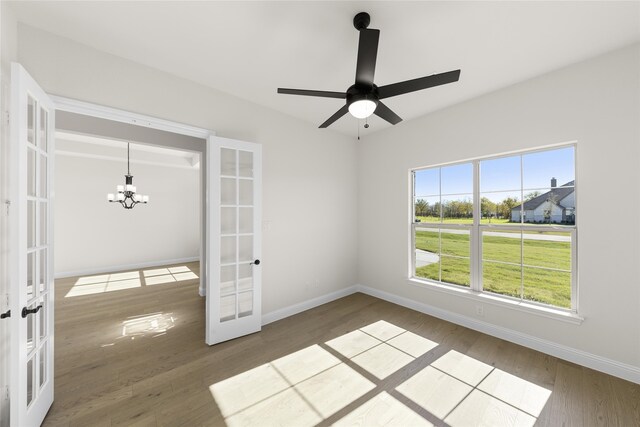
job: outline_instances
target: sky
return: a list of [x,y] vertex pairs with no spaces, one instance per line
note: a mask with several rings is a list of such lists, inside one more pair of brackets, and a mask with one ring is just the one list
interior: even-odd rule
[[[557,179],[557,186],[561,186],[574,179],[575,175],[574,147],[567,147],[559,149],[551,150],[489,160],[480,161],[480,191],[482,197],[486,197],[495,202],[500,201],[508,197],[514,197],[520,200],[521,176],[521,163],[522,165],[522,181],[525,195],[536,190],[542,193],[546,192],[550,188],[552,176]],[[416,199],[425,199],[429,204],[438,201],[441,185],[443,201],[447,199],[472,199],[473,187],[473,168],[471,163],[436,168],[416,171],[415,188]]]

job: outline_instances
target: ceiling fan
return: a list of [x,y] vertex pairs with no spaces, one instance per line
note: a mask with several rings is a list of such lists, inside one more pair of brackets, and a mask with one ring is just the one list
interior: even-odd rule
[[282,88],[278,88],[277,93],[285,94],[346,99],[346,104],[318,127],[326,128],[344,115],[349,111],[355,118],[363,119],[375,114],[393,125],[403,120],[379,100],[428,88],[459,81],[460,70],[452,71],[409,80],[378,87],[374,82],[374,76],[380,30],[367,28],[370,23],[370,15],[365,12],[360,12],[354,17],[353,24],[360,34],[359,39],[355,84],[348,88],[346,92],[339,92]]

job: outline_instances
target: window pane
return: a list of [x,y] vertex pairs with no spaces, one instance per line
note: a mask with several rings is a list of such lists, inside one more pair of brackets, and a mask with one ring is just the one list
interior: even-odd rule
[[245,262],[254,261],[253,256],[253,236],[250,235],[246,236],[240,236],[238,239],[239,243],[239,247],[238,254],[240,262],[245,261]]
[[483,261],[494,261],[521,264],[521,231],[511,231],[498,230],[494,231],[482,231],[482,257]]
[[36,252],[34,251],[27,254],[27,275],[26,290],[27,300],[29,300],[34,296],[35,288],[34,283],[35,285],[36,269]]
[[441,254],[450,255],[470,258],[470,234],[468,230],[451,230],[441,229]]
[[227,265],[221,267],[220,272],[220,291],[221,295],[226,295],[234,293],[236,289],[236,265]]
[[253,153],[248,151],[239,151],[239,176],[246,177],[253,177]]
[[559,187],[536,190],[525,193],[524,214],[524,222],[528,223],[565,224],[575,224],[575,194],[574,187],[570,186]]
[[28,147],[27,152],[27,195],[36,197],[36,151]]
[[221,205],[237,205],[236,188],[236,180],[232,178],[221,178]]
[[442,199],[443,222],[449,223],[468,224],[473,224],[473,203],[471,194],[465,194],[467,195],[453,196],[443,196]]
[[46,152],[47,151],[47,147],[48,115],[48,111],[41,107],[40,110],[40,118],[39,122],[40,122],[38,139],[38,143],[41,149]]
[[558,269],[571,271],[571,234],[567,232],[527,232],[525,229],[523,244],[523,263],[528,266]]
[[[31,315],[26,315],[27,329],[27,343],[26,341],[27,355],[28,355],[34,350],[35,346],[35,316]],[[27,307],[27,309],[32,310],[36,307],[36,301]]]
[[468,194],[473,193],[473,166],[470,162],[463,164],[444,167],[441,168],[441,194],[445,195],[458,194]]
[[36,113],[35,109],[36,107],[36,101],[30,96],[28,96],[27,113],[27,141],[30,143],[35,144],[35,121]]
[[227,236],[221,238],[220,259],[222,264],[236,262],[236,236]]
[[415,273],[416,277],[420,277],[438,281],[440,280],[440,267],[439,263],[440,259],[439,255],[440,251],[439,230],[435,229],[421,229],[416,227],[415,236],[415,265],[416,269]]
[[246,205],[250,206],[253,205],[253,180],[248,180],[244,179],[239,181],[239,205]]
[[416,222],[423,222],[428,223],[441,222],[441,205],[439,195],[434,197],[423,197],[416,199],[414,207],[415,207],[415,216]]
[[519,191],[521,187],[521,158],[518,154],[517,156],[508,157],[482,161],[480,163],[480,192],[513,191],[515,190]]
[[27,406],[29,406],[33,400],[34,394],[34,364],[35,354],[27,363],[27,376],[26,380],[27,384],[26,393],[26,398]]
[[239,233],[253,233],[253,208],[239,208]]
[[434,169],[419,170],[415,171],[415,184],[414,192],[416,199],[423,198],[430,196],[436,196],[440,194],[440,172],[439,168],[432,168]]
[[48,228],[47,230],[48,220],[48,202],[40,202],[38,205],[40,210],[39,215],[39,228],[38,245],[45,245],[49,243],[47,234]]
[[518,265],[513,265],[498,263],[487,261],[483,261],[482,269],[483,281],[483,289],[486,291],[509,296],[519,298],[521,294],[521,267]]
[[27,248],[33,248],[35,245],[35,238],[36,216],[36,202],[32,200],[28,200],[27,203]]
[[39,360],[40,369],[39,376],[39,384],[40,390],[46,381],[47,377],[46,364],[47,346],[46,344],[40,349]]
[[221,226],[221,234],[233,234],[237,232],[236,219],[236,209],[238,208],[232,207],[222,207],[220,216]]
[[524,267],[524,299],[566,308],[571,308],[571,273],[530,267]]
[[253,291],[241,293],[238,296],[238,311],[239,309],[238,317],[242,317],[247,316],[252,314],[253,308]]
[[559,187],[568,184],[573,185],[575,178],[575,166],[574,147],[568,147],[564,148],[532,153],[523,155],[523,188],[526,190],[547,188],[550,187]]
[[45,292],[48,284],[48,273],[47,269],[48,253],[47,249],[44,248],[38,251],[39,265],[38,271],[39,283],[39,293]]
[[234,319],[236,318],[236,294],[224,296],[220,297],[220,321],[222,322]]
[[503,191],[501,192],[480,193],[480,205],[481,216],[480,223],[485,224],[495,224],[516,223],[520,223],[521,205],[521,191]]
[[38,196],[44,198],[48,198],[48,191],[47,184],[48,180],[47,169],[47,157],[43,155],[39,155],[40,160],[39,167],[40,167],[39,174],[39,181],[40,179],[38,190]]
[[238,290],[241,291],[249,290],[253,289],[253,276],[252,265],[247,263],[238,265]]
[[445,283],[455,284],[465,286],[470,286],[470,262],[468,258],[460,258],[443,255],[441,257],[441,281]]
[[236,150],[232,149],[222,148],[220,153],[221,157],[221,172],[220,170],[221,175],[232,176],[237,176],[236,161]]

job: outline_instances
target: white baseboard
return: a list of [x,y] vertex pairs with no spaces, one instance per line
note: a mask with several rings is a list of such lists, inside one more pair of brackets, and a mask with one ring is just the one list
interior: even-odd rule
[[627,380],[636,383],[640,384],[640,368],[559,344],[485,322],[402,297],[363,285],[357,285],[349,289],[355,288],[356,291],[442,319],[477,331],[521,345],[571,362]]
[[107,273],[129,270],[131,270],[169,265],[199,261],[201,257],[197,256],[195,257],[191,257],[148,262],[123,265],[118,265],[107,267],[62,272],[54,272],[54,278],[56,279],[69,277],[93,275]]
[[309,300],[267,313],[262,315],[262,324],[263,326],[276,321],[299,313],[346,296],[350,295],[357,292],[356,286],[353,286],[346,288],[320,296]]

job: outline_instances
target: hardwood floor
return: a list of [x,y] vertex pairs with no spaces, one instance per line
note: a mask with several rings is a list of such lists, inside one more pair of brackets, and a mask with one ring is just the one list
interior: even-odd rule
[[271,425],[279,423],[294,425],[472,425],[485,422],[489,425],[607,426],[640,426],[640,386],[362,294],[355,294],[264,327],[262,332],[210,347],[204,343],[204,298],[198,297],[198,263],[129,273],[56,280],[55,401],[43,424],[47,426],[128,426]]

